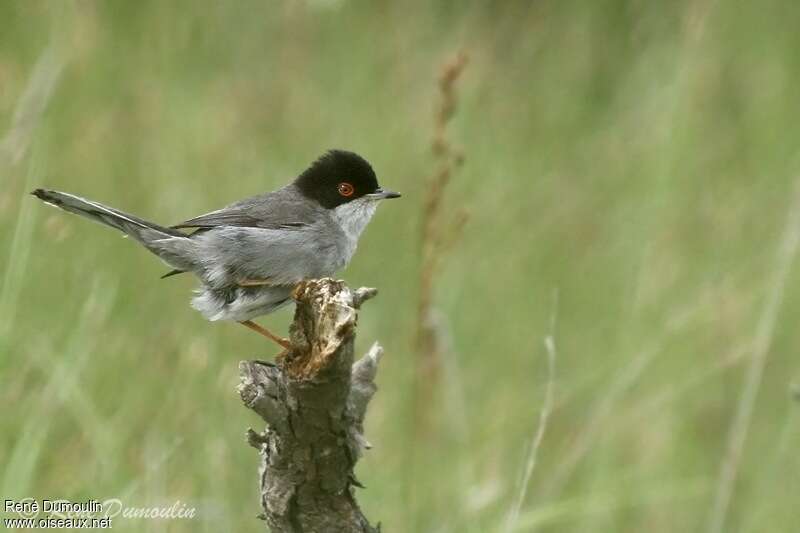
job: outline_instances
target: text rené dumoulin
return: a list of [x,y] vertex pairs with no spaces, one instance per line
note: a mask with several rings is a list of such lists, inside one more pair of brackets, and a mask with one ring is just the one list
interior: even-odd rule
[[18,500],[4,499],[4,511],[22,518],[31,518],[40,517],[40,513],[52,518],[72,519],[93,518],[113,518],[117,517],[132,518],[171,519],[190,519],[195,517],[195,508],[186,505],[179,500],[168,506],[136,507],[126,506],[119,498],[113,498],[102,501],[94,499],[78,501],[26,498]]

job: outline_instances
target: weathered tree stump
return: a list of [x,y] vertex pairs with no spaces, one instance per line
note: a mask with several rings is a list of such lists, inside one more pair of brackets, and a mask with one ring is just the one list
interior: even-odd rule
[[296,303],[296,312],[290,330],[291,349],[278,356],[275,364],[252,361],[241,361],[239,393],[244,404],[258,414],[268,425],[262,434],[248,429],[248,440],[261,454],[260,493],[264,519],[274,533],[378,532],[380,528],[371,526],[359,507],[354,494],[354,487],[361,487],[352,471],[363,450],[370,446],[363,436],[363,422],[367,406],[376,389],[374,380],[383,350],[376,342],[362,359],[354,363],[354,345],[357,311],[363,302],[376,295],[377,290],[364,288],[353,291],[342,282],[326,278],[301,282],[293,293]]

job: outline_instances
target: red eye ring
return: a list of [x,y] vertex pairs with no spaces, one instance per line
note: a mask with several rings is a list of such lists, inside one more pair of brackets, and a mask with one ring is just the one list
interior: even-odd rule
[[347,182],[343,182],[338,185],[337,189],[340,195],[346,197],[351,197],[354,193],[354,189],[353,185]]

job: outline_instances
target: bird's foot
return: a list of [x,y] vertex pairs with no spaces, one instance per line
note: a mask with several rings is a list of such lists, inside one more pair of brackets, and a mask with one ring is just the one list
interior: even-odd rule
[[240,287],[250,287],[267,286],[272,284],[272,282],[268,280],[264,279],[246,279],[238,282],[237,285]]
[[240,323],[252,330],[268,338],[282,347],[287,351],[292,348],[291,342],[287,339],[276,335],[269,331],[269,330],[250,320],[240,322]]

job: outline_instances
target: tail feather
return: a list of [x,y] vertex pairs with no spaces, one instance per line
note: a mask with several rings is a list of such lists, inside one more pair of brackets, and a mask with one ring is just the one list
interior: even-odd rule
[[184,233],[145,220],[135,216],[90,200],[71,194],[53,190],[41,189],[34,190],[31,194],[49,204],[115,228],[134,237],[138,237],[135,233],[130,231],[131,226],[146,229],[151,229],[170,236],[185,237]]
[[119,230],[135,239],[157,255],[171,267],[183,270],[191,270],[194,263],[192,259],[193,244],[187,235],[175,229],[165,227],[124,212],[78,196],[54,190],[36,189],[31,194],[48,204]]

